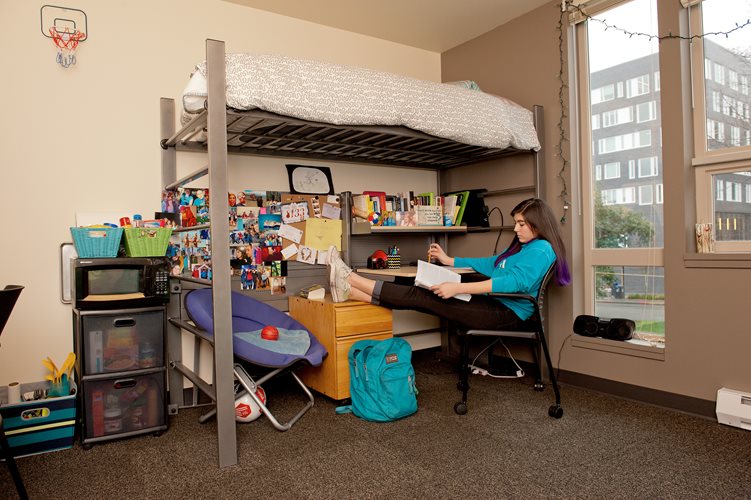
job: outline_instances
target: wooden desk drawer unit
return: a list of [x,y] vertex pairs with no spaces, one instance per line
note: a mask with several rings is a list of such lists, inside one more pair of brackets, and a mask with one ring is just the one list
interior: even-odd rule
[[289,296],[289,315],[308,328],[327,349],[328,353],[321,366],[301,369],[298,374],[309,387],[336,400],[341,400],[350,397],[348,355],[349,349],[354,342],[364,339],[382,340],[392,337],[392,313],[389,309],[357,301],[349,301],[342,303],[334,303],[328,294],[324,301],[310,300],[293,296]]

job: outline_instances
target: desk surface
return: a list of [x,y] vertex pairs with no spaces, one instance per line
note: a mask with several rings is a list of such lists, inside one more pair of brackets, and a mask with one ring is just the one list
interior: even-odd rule
[[[403,267],[392,269],[379,269],[359,268],[355,271],[362,274],[368,274],[399,277],[414,278],[417,272],[417,266],[401,266]],[[449,269],[460,274],[467,274],[475,272],[471,267],[446,267]]]

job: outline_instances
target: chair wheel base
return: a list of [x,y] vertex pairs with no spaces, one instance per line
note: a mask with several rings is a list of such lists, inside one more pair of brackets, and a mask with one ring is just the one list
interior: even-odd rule
[[535,391],[536,391],[540,392],[544,390],[545,386],[544,384],[540,382],[536,382],[533,387]]
[[563,408],[559,405],[553,405],[549,407],[548,412],[549,416],[554,417],[552,418],[560,419],[563,415]]
[[457,388],[459,391],[463,391],[468,389],[468,383],[461,380],[458,382],[457,383]]
[[456,414],[460,415],[464,415],[467,413],[468,409],[467,404],[464,402],[457,402],[454,406],[454,410]]

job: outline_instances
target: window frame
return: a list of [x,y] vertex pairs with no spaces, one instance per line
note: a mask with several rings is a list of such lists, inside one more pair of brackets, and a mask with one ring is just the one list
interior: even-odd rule
[[[708,86],[718,81],[718,71],[722,70],[722,80],[729,80],[731,69],[705,58],[704,43],[691,43],[692,80],[694,103],[694,157],[692,161],[696,191],[696,223],[714,222],[714,206],[712,196],[714,175],[718,174],[751,170],[751,145],[747,139],[750,135],[748,131],[743,131],[740,138],[740,145],[727,148],[710,150],[707,146],[710,121],[714,128],[712,136],[723,135],[718,139],[724,141],[727,134],[729,140],[735,141],[729,126],[726,134],[724,123],[708,118],[706,94]],[[714,253],[751,253],[751,241],[715,241]],[[692,33],[703,33],[702,20],[703,1],[688,7],[689,21]],[[747,76],[739,75],[736,85],[740,94],[749,95],[749,80]],[[741,115],[747,112],[745,102]],[[722,101],[726,100],[724,95]]]
[[[595,167],[592,163],[592,154],[593,148],[599,149],[599,144],[593,144],[591,121],[592,109],[591,93],[589,89],[588,38],[586,22],[582,22],[573,27],[574,32],[576,59],[578,63],[572,70],[578,83],[578,126],[581,176],[582,210],[583,276],[584,309],[586,314],[593,314],[596,300],[594,287],[595,279],[595,269],[603,266],[665,267],[664,248],[596,248],[594,244],[594,184],[594,171]],[[646,347],[646,352],[664,352],[664,349]],[[650,136],[650,144],[656,139]],[[655,119],[660,115],[657,111]]]

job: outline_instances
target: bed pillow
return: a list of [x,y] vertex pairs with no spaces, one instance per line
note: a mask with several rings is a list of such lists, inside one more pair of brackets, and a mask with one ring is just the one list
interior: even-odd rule
[[475,81],[469,80],[460,80],[462,81],[444,82],[448,85],[453,85],[472,90],[481,91],[480,87]]

